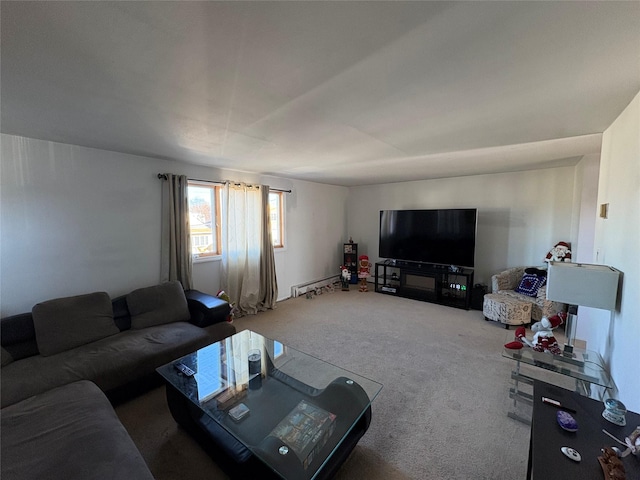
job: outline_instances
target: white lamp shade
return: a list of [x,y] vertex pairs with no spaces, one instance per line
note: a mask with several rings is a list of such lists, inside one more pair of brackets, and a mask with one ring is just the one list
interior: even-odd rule
[[610,310],[615,310],[616,306],[619,277],[621,272],[610,266],[588,264],[557,262],[550,262],[547,277],[547,298],[551,300],[572,305],[582,306]]

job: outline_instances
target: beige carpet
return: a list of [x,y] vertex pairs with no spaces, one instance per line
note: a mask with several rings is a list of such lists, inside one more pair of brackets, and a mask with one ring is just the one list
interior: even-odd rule
[[[508,392],[514,362],[501,356],[502,345],[511,338],[513,330],[507,331],[494,322],[486,322],[480,311],[467,311],[370,292],[349,291],[324,294],[310,299],[300,297],[279,303],[275,310],[235,320],[237,330],[250,329],[381,383],[385,386],[373,404],[373,418],[371,426],[339,473],[337,479],[387,480],[392,479],[525,479],[530,427],[506,417],[507,411],[513,408]],[[166,407],[163,387],[119,406],[116,410],[157,479],[223,479],[227,478],[187,435],[175,425]]]

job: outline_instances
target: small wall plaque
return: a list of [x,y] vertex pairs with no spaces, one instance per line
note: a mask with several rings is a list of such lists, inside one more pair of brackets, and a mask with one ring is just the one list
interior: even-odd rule
[[608,218],[608,214],[609,204],[607,203],[600,205],[600,217],[605,219]]

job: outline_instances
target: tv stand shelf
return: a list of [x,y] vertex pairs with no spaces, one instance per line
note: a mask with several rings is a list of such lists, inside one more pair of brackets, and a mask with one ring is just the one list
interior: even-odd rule
[[453,271],[451,267],[440,265],[407,262],[395,263],[380,262],[375,264],[375,292],[383,293],[420,300],[468,310],[470,309],[472,287],[473,283],[473,270],[462,268]]

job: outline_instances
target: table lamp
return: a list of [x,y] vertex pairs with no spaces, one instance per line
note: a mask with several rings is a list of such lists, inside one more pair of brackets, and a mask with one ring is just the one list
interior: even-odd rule
[[583,365],[585,361],[573,353],[576,330],[576,319],[578,306],[589,307],[613,311],[616,307],[619,278],[621,272],[610,266],[590,264],[559,262],[550,262],[547,277],[547,299],[568,304],[568,313],[566,327],[566,342],[564,348],[563,355],[578,365]]

